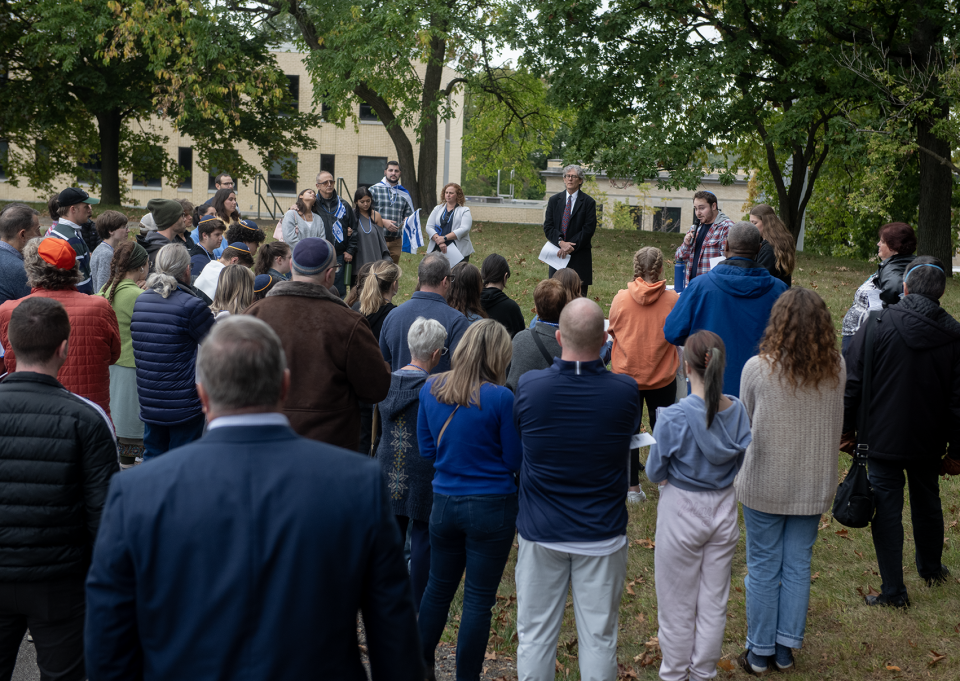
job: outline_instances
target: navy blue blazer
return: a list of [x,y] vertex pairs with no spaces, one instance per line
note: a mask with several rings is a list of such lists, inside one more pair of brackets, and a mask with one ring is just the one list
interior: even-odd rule
[[302,438],[285,426],[218,427],[199,440],[112,478],[87,581],[85,648],[87,672],[90,681],[146,679],[227,680],[367,679],[358,652],[357,611],[362,612],[373,679],[424,679],[424,673],[417,625],[401,541],[377,462],[339,448]]

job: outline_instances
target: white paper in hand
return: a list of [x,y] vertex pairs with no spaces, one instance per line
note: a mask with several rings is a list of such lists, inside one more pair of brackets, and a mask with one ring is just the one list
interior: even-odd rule
[[714,267],[727,259],[725,256],[720,256],[709,259],[710,269],[713,269]]
[[566,267],[569,263],[570,257],[560,258],[558,255],[559,247],[547,241],[541,250],[539,257],[540,261],[558,270]]
[[877,289],[867,290],[868,310],[872,311],[875,310],[883,310],[883,305],[882,300],[880,297],[881,290]]
[[459,249],[453,242],[447,244],[447,248],[445,256],[447,259],[451,268],[453,267],[464,259],[464,257]]
[[631,444],[631,449],[634,449],[649,446],[656,443],[656,440],[647,432],[632,435]]

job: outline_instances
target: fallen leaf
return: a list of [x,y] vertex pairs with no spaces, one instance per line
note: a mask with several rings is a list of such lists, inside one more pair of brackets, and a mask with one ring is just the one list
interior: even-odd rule
[[657,636],[653,637],[644,644],[647,651],[652,652],[660,652],[659,640]]
[[636,596],[636,594],[633,588],[632,587],[632,582],[626,584],[626,592],[631,596]]
[[[645,616],[642,612],[637,615],[636,620],[641,624],[645,622]],[[958,628],[960,628],[960,625],[958,625]]]
[[559,660],[555,660],[555,671],[561,672],[566,671],[565,667]]
[[836,535],[840,536],[841,539],[846,539],[850,541],[854,541],[848,536],[848,531],[847,529],[843,529],[835,532]]
[[743,591],[742,587],[736,586],[734,587],[736,591],[742,593]]
[[635,540],[635,544],[648,549],[655,549],[655,542],[648,538],[646,538],[642,540]]
[[946,658],[946,655],[938,653],[937,651],[931,649],[930,652],[932,659],[927,665],[932,666]]
[[912,647],[916,647],[916,644],[912,641],[908,639],[908,645]]
[[629,667],[621,663],[618,663],[618,674],[617,679],[634,679],[638,678],[636,671],[631,667]]
[[736,670],[736,665],[732,661],[725,659],[721,659],[717,662],[717,666],[721,669],[728,672],[732,672]]
[[880,595],[880,592],[875,590],[872,586],[868,585],[868,590],[866,595],[869,596],[871,595],[878,596]]
[[863,559],[863,555],[861,551],[857,550],[854,551],[855,555],[859,557],[857,558]]
[[497,659],[497,653],[494,651],[490,652],[486,652],[484,656],[484,660],[490,660],[492,661]]
[[812,575],[811,576],[811,583],[813,582],[819,577],[820,573],[819,570]]
[[897,666],[892,665],[888,665],[884,668],[889,671],[896,671],[898,672],[902,670]]

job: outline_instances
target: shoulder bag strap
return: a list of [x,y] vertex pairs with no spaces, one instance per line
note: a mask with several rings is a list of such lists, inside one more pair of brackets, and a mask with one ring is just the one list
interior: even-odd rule
[[872,385],[875,342],[875,330],[878,322],[880,311],[870,311],[865,321],[866,327],[865,337],[863,373],[861,379],[861,401],[859,413],[857,455],[866,458],[869,450],[869,422],[870,404],[872,393]]
[[536,330],[536,328],[532,329],[529,329],[535,343],[545,360],[548,367],[552,365],[554,357],[548,352],[542,340]]
[[438,436],[437,441],[437,446],[439,449],[440,442],[442,438],[454,415],[459,408],[460,405],[458,404],[448,417],[441,430]]
[[372,414],[371,444],[369,455],[373,458],[376,454],[376,446],[379,416],[378,404],[374,404]]

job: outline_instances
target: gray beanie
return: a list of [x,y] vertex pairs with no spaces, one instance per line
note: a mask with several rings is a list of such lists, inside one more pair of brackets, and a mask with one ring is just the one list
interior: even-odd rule
[[147,207],[153,216],[159,232],[167,229],[179,220],[183,215],[184,211],[182,206],[178,201],[158,198],[149,200]]

